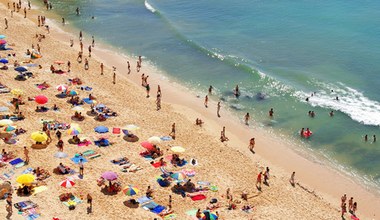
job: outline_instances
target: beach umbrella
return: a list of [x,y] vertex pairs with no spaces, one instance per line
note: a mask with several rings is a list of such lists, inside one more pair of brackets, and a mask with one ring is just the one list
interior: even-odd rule
[[196,173],[195,170],[191,169],[183,169],[181,172],[187,176],[190,177],[195,176]]
[[46,96],[42,95],[39,95],[35,97],[35,102],[42,105],[47,103],[48,102],[48,98]]
[[71,123],[70,126],[70,128],[75,127],[80,127],[80,125],[76,123]]
[[174,173],[170,175],[173,179],[178,180],[180,181],[185,179],[186,177],[186,175],[182,172],[178,172]]
[[[202,220],[206,220],[207,219],[212,220],[216,220],[218,219],[218,215],[217,217],[216,213],[211,212],[208,210],[207,210],[202,213],[204,213],[204,217],[203,215]],[[206,215],[209,215],[209,217],[208,219]]]
[[108,127],[102,126],[98,126],[94,128],[95,132],[100,133],[107,133],[109,131]]
[[68,92],[68,95],[73,96],[79,95],[78,94],[75,90],[71,90]]
[[0,59],[0,63],[1,63],[5,64],[9,62],[8,60],[3,58],[4,59]]
[[68,179],[63,180],[65,181],[60,182],[60,184],[59,185],[66,188],[70,188],[74,186],[75,184],[72,180]]
[[28,70],[26,67],[20,66],[18,67],[17,67],[13,70],[20,72],[24,72]]
[[55,88],[59,91],[66,91],[68,88],[68,86],[63,84],[59,85]]
[[118,176],[115,172],[109,171],[107,171],[105,172],[100,176],[106,180],[111,181],[115,180],[119,177]]
[[3,119],[1,120],[0,121],[0,126],[4,126],[13,124],[13,121],[9,119]]
[[140,127],[137,127],[139,126],[132,124],[128,124],[130,125],[127,125],[121,129],[129,131],[134,131],[140,129]]
[[140,145],[146,149],[149,150],[154,150],[154,145],[152,143],[145,141],[140,144]]
[[19,176],[18,176],[16,180],[16,182],[20,183],[21,184],[29,184],[33,182],[34,182],[35,178],[35,176],[31,174],[23,174]]
[[156,145],[157,144],[161,143],[161,138],[157,136],[153,136],[149,138],[148,137],[148,142],[149,142]]
[[138,189],[132,186],[127,186],[129,187],[126,187],[123,191],[124,194],[130,196],[136,195],[139,191]]
[[55,62],[54,60],[54,63],[60,65],[60,64],[64,64],[65,62],[60,60],[56,60]]
[[84,111],[84,108],[80,106],[76,106],[71,109],[74,111]]
[[5,106],[1,106],[3,107],[0,107],[0,112],[8,112],[9,110],[9,108]]
[[12,94],[16,96],[20,96],[24,94],[24,91],[20,89],[13,89],[11,90],[11,94]]
[[0,40],[0,45],[6,44],[7,42],[5,40],[1,39]]
[[71,128],[67,130],[67,133],[70,135],[77,135],[81,133],[82,133],[82,129],[79,127],[69,127]]
[[94,107],[96,108],[103,108],[107,107],[103,104],[99,104]]
[[171,149],[173,152],[180,153],[185,152],[185,149],[183,147],[179,146],[173,146],[175,147],[171,147]]
[[0,35],[0,39],[3,39],[7,37],[4,35]]
[[10,125],[7,125],[4,129],[3,131],[10,132],[16,129],[16,128]]
[[63,152],[57,152],[57,154],[56,152],[54,156],[57,158],[64,158],[68,157],[68,154]]
[[43,142],[47,140],[48,138],[47,134],[45,132],[37,131],[35,133],[34,131],[31,135],[31,137],[34,141],[39,142]]
[[160,138],[162,139],[161,140],[165,141],[169,141],[173,140],[171,136],[164,136]]

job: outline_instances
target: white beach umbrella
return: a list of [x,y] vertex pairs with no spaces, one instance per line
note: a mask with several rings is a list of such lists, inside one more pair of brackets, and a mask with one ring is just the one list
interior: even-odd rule
[[150,143],[155,145],[161,143],[162,141],[160,137],[156,136],[151,136],[153,137],[148,138],[148,142],[150,142]]

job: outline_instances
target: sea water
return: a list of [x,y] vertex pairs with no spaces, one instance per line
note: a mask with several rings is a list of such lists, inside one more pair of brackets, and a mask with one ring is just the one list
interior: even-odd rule
[[[380,1],[373,0],[353,1],[337,0],[301,1],[283,0],[199,0],[195,1],[175,0],[116,0],[112,1],[96,0],[51,0],[54,10],[71,25],[84,31],[87,38],[94,34],[97,41],[102,41],[133,55],[141,55],[171,77],[192,89],[203,98],[207,93],[207,89],[210,84],[215,88],[216,94],[211,97],[215,100],[223,100],[223,106],[228,107],[242,118],[249,111],[254,121],[251,125],[266,128],[272,132],[283,135],[290,141],[325,157],[336,166],[365,179],[372,183],[380,184],[380,144],[372,142],[372,135],[379,135],[380,117],[380,78],[376,77],[380,70],[380,12]],[[313,135],[307,140],[299,138],[299,130],[303,127],[312,129]],[[233,96],[233,89],[238,84],[242,95],[238,99]],[[270,108],[274,108],[275,116],[272,120],[267,114]],[[314,111],[317,115],[313,118],[308,116],[308,111]],[[364,134],[369,134],[369,140],[365,143],[363,139]],[[78,6],[81,12],[79,17],[74,11]],[[332,109],[335,113],[334,117],[328,116]]]

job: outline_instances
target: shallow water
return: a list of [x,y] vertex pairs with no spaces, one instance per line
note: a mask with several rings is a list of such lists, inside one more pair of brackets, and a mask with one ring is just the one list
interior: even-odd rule
[[[225,0],[203,0],[190,2],[182,0],[122,0],[110,1],[92,0],[52,0],[54,9],[72,25],[84,31],[86,39],[94,35],[97,41],[102,41],[122,50],[135,55],[141,54],[164,72],[204,96],[209,85],[214,85],[217,93],[211,98],[223,100],[224,104],[243,117],[246,112],[250,112],[254,121],[253,126],[268,127],[274,132],[284,134],[292,141],[323,155],[351,172],[356,172],[374,182],[380,183],[380,145],[371,143],[373,134],[378,134],[380,122],[380,94],[378,90],[380,79],[375,76],[380,70],[380,38],[379,14],[380,2],[371,0],[357,2],[340,0],[318,1],[308,1],[272,0],[268,1],[236,0],[232,2]],[[299,141],[298,130],[303,127],[309,127],[313,132],[311,139]],[[237,100],[233,95],[232,90],[238,84],[242,95]],[[274,108],[275,114],[274,121],[267,117],[269,108]],[[316,112],[316,118],[310,118],[306,113],[311,110]],[[81,7],[81,16],[75,16],[75,7]],[[369,134],[370,140],[366,144],[363,140],[363,134]],[[313,92],[317,92],[306,103],[305,99]],[[327,114],[332,110],[336,111],[333,118]]]

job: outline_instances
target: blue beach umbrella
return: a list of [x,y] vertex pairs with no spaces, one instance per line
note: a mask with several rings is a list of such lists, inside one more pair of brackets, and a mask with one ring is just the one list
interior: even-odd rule
[[23,72],[27,71],[27,68],[22,66],[18,66],[20,67],[15,67],[17,68],[13,69],[19,72]]
[[0,63],[1,63],[5,64],[9,62],[8,60],[3,58],[4,59],[0,59]]
[[95,132],[100,133],[106,133],[110,130],[106,127],[104,126],[99,126],[95,128],[94,127]]
[[7,37],[4,35],[0,35],[0,39],[3,39]]

